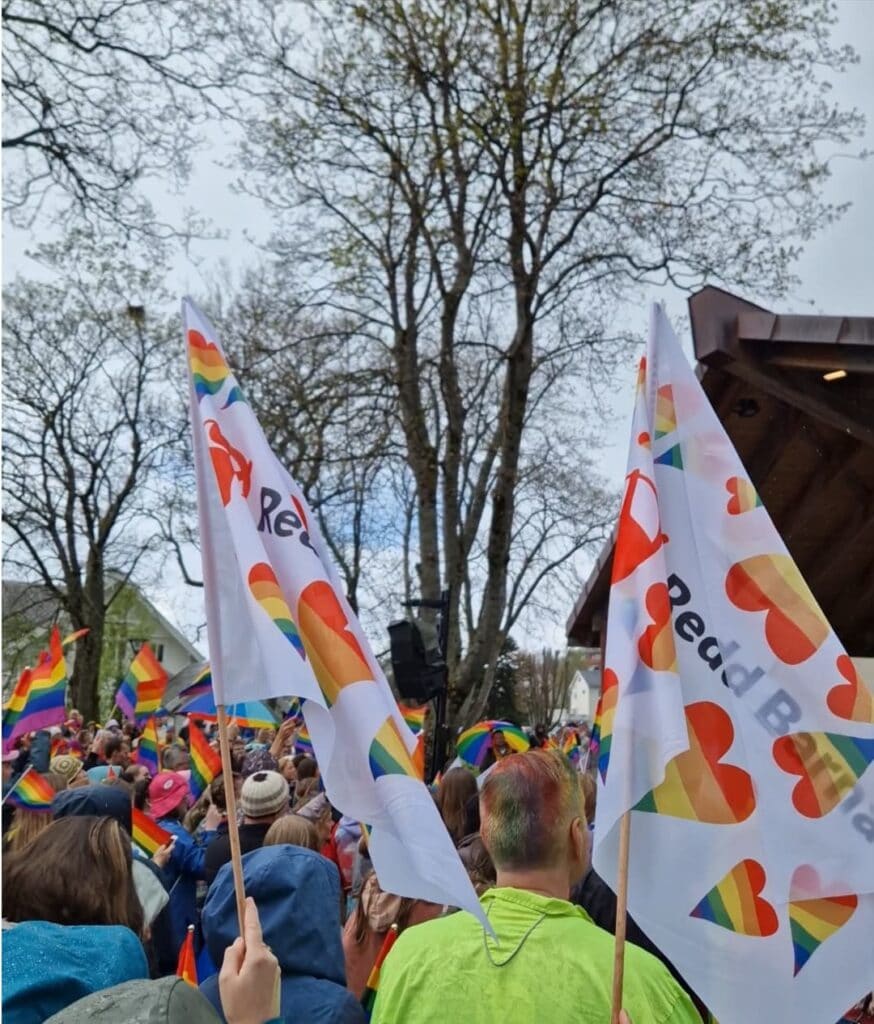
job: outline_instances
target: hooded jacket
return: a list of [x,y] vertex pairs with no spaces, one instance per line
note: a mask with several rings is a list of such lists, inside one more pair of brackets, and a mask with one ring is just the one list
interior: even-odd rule
[[[281,1019],[312,1024],[365,1024],[362,1007],[346,989],[339,909],[340,888],[337,868],[315,851],[283,844],[252,851],[241,858],[246,894],[253,897],[258,908],[264,939],[278,958],[281,971]],[[226,948],[237,938],[238,930],[231,864],[223,865],[209,890],[201,918],[208,951],[214,963],[221,965]],[[200,989],[221,1015],[217,976],[205,980]]]
[[[432,1021],[463,1021],[467,1024],[505,1024],[542,1020],[599,1024],[610,1020],[614,937],[593,924],[583,910],[566,901],[515,888],[503,887],[486,891],[480,901],[498,939],[491,938],[474,916],[463,911],[407,929],[398,939],[381,968],[378,991],[372,1019],[373,1024],[427,1024]],[[659,961],[634,945],[626,945],[623,1003],[632,1021],[653,1024],[702,1024],[689,998]]]
[[120,926],[65,926],[43,921],[27,921],[4,930],[2,945],[2,1007],[4,1024],[39,1024],[81,998],[99,990],[130,980],[148,978],[147,962],[141,942],[131,930]]

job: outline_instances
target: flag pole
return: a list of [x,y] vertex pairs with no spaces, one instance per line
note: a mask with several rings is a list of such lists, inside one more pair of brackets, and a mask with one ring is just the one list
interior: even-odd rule
[[233,782],[233,777],[228,730],[228,721],[225,704],[217,704],[217,717],[227,813],[232,868],[240,937],[244,937],[245,905],[245,893],[242,869],[240,844],[236,810],[236,801]]
[[14,789],[33,769],[33,764],[29,764],[10,787],[9,791],[4,795],[0,801],[0,806],[4,805]]
[[622,1005],[627,915],[627,896],[631,811],[625,811],[620,820],[617,891],[612,998],[611,1024],[619,1024],[619,1017]]

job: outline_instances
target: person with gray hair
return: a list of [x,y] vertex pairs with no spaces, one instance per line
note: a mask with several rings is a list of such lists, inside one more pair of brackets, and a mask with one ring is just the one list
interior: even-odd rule
[[190,766],[189,754],[184,748],[174,744],[164,747],[161,757],[162,770],[176,772],[187,770]]

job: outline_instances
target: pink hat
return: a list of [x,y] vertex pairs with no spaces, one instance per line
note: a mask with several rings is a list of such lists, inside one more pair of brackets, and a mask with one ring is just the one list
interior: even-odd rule
[[161,772],[153,778],[149,786],[148,795],[151,813],[155,819],[160,819],[172,811],[183,801],[188,805],[189,791],[188,784],[181,774],[174,772]]

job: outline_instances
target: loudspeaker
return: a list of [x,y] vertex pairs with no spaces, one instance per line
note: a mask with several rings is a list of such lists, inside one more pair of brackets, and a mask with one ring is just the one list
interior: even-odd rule
[[436,644],[427,644],[419,624],[405,619],[390,624],[388,630],[390,635],[391,657],[394,679],[399,696],[403,699],[423,703],[433,698],[443,689],[446,679],[446,665]]

